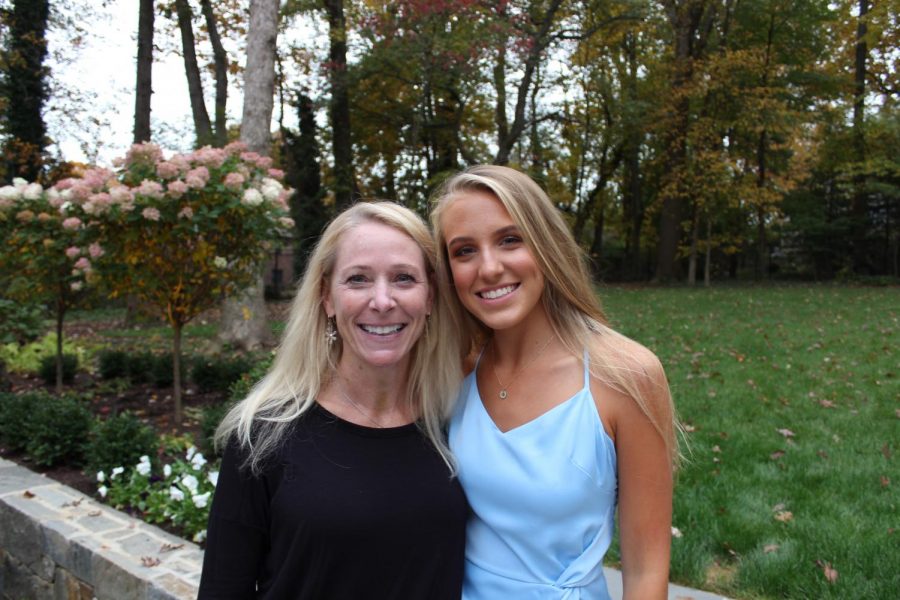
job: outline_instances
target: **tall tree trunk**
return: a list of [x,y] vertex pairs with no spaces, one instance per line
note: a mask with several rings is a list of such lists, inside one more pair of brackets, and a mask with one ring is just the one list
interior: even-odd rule
[[853,222],[853,260],[854,270],[858,273],[869,272],[869,265],[866,240],[868,227],[868,196],[866,192],[866,179],[863,166],[866,159],[865,113],[866,78],[868,49],[865,37],[867,33],[867,16],[869,8],[869,0],[858,0],[858,18],[855,54],[853,119],[853,131],[854,161],[859,165],[858,172],[854,179],[854,190],[851,205],[851,215]]
[[215,107],[215,128],[213,140],[215,146],[222,147],[227,144],[226,105],[227,107],[228,63],[227,54],[222,44],[218,31],[217,23],[210,0],[200,0],[201,11],[204,16],[213,52],[214,65],[216,82]]
[[605,224],[605,203],[602,199],[602,188],[598,186],[594,190],[591,201],[598,204],[595,217],[594,226],[594,233],[590,251],[590,256],[593,275],[597,279],[601,277],[602,265],[601,263],[603,250],[603,231]]
[[765,189],[767,182],[767,133],[765,129],[759,135],[757,155],[757,185],[760,194],[757,204],[757,258],[756,273],[757,279],[767,279],[769,270],[769,254],[765,219],[767,214],[764,205]]
[[[507,114],[506,73],[506,63],[508,36],[504,30],[498,35],[496,62],[493,69],[493,81],[496,99],[495,120],[498,148],[509,136],[509,126]],[[502,23],[506,23],[506,3],[497,3],[498,18]]]
[[30,181],[39,180],[44,162],[44,150],[47,144],[46,128],[43,118],[43,109],[48,93],[44,63],[47,52],[46,30],[49,17],[49,0],[15,0],[8,16],[8,28],[4,33],[6,44],[2,65],[3,71],[0,87],[5,104],[3,108],[4,131],[7,137],[3,151],[7,181],[18,176]]
[[[693,79],[693,62],[704,54],[706,43],[712,28],[716,8],[706,0],[667,0],[664,5],[668,20],[672,29],[674,42],[672,92],[673,104],[671,125],[667,137],[667,159],[666,172],[677,178],[687,162],[687,137],[690,126],[690,107],[687,91]],[[675,277],[676,259],[682,232],[681,224],[687,192],[677,181],[663,197],[659,223],[656,272],[654,278],[658,281],[669,281]]]
[[[640,160],[640,150],[642,142],[641,128],[630,119],[626,126],[625,140],[623,144],[623,217],[626,234],[626,244],[624,262],[624,270],[627,277],[633,279],[641,279],[640,250],[640,240],[644,214],[644,209]],[[626,96],[626,102],[630,104],[636,102],[638,98],[637,85],[638,73],[636,41],[632,32],[625,37],[625,48],[628,64],[628,70],[623,87],[623,92]]]
[[[244,98],[240,138],[251,150],[264,155],[268,155],[271,141],[270,126],[274,102],[274,70],[278,20],[279,0],[251,0],[247,41],[247,62],[245,72]],[[223,305],[219,339],[245,349],[253,349],[270,340],[271,332],[268,326],[264,292],[264,281],[260,264],[260,272],[254,284],[236,296],[227,300]]]
[[55,391],[57,395],[62,394],[63,388],[64,361],[63,340],[63,326],[66,309],[62,296],[57,299],[56,316],[56,356]]
[[502,138],[498,135],[498,150],[493,162],[500,165],[508,164],[512,150],[518,141],[526,126],[526,106],[535,77],[535,73],[543,53],[547,48],[551,40],[550,32],[554,24],[558,12],[562,4],[562,0],[551,0],[545,12],[542,20],[536,24],[537,28],[536,32],[531,36],[522,76],[517,90],[516,101],[513,116],[513,122],[506,136]]
[[332,132],[335,184],[334,185],[336,207],[339,211],[352,203],[356,187],[353,159],[350,112],[349,87],[347,68],[347,35],[343,0],[323,0],[329,24],[329,51],[331,92],[330,117]]
[[154,0],[140,0],[137,48],[137,61],[136,94],[133,138],[134,144],[151,140],[151,126],[150,122],[151,112],[152,80],[154,23],[155,10]]
[[692,286],[696,284],[697,255],[698,251],[699,226],[700,218],[700,209],[695,200],[693,211],[691,233],[691,239],[689,255],[688,284]]
[[182,391],[181,357],[182,337],[182,332],[183,324],[179,323],[173,323],[173,344],[172,348],[173,366],[173,391],[174,413],[174,420],[176,425],[181,425],[183,418]]
[[711,257],[712,241],[711,237],[712,225],[712,214],[706,214],[706,238],[705,253],[704,276],[704,286],[709,287],[711,283]]
[[199,68],[197,61],[192,21],[193,14],[187,0],[175,0],[177,19],[181,35],[183,57],[193,120],[197,139],[197,145],[201,146],[212,142],[212,130],[209,115],[206,108]]

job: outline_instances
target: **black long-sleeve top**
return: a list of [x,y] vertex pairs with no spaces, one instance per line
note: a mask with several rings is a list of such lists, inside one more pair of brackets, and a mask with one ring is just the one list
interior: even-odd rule
[[343,421],[316,404],[293,425],[292,431],[258,476],[240,467],[244,456],[234,443],[225,451],[212,506],[198,599],[398,599],[460,599],[463,572],[465,529],[468,507],[461,487],[416,424],[378,430]]

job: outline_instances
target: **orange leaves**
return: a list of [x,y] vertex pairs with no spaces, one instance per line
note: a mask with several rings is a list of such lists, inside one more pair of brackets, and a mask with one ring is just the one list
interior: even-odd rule
[[816,565],[822,569],[824,576],[829,583],[834,584],[837,580],[839,576],[838,571],[832,567],[830,563],[821,560],[817,560]]
[[773,518],[777,521],[784,523],[791,521],[795,517],[791,511],[786,510],[786,505],[783,503],[779,503],[772,507],[773,514]]

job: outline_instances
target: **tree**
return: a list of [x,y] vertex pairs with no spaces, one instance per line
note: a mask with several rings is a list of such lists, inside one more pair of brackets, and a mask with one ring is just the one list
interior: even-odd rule
[[4,68],[0,93],[4,100],[2,122],[6,139],[3,145],[3,159],[7,182],[18,176],[32,182],[41,178],[44,162],[44,151],[47,145],[46,128],[43,117],[43,108],[48,95],[45,79],[47,72],[44,62],[47,55],[46,33],[50,9],[49,0],[15,0],[11,10],[5,15],[9,28],[2,60]]
[[[252,151],[262,155],[269,154],[271,139],[270,126],[274,101],[275,60],[279,0],[251,0],[247,44],[247,60],[245,72],[243,111],[240,139]],[[268,327],[262,276],[258,271],[255,281],[236,297],[228,299],[223,305],[219,339],[247,349],[255,348],[271,337]]]
[[331,123],[334,166],[334,182],[335,204],[339,210],[348,206],[352,201],[356,188],[353,161],[353,153],[351,131],[349,89],[347,65],[347,32],[343,0],[323,0],[323,7],[326,13],[329,26],[329,76],[331,96],[329,115]]
[[192,153],[165,158],[157,146],[150,144],[132,146],[118,174],[105,178],[71,180],[66,184],[72,189],[87,188],[87,194],[72,194],[72,200],[99,223],[99,236],[106,251],[96,266],[114,295],[130,293],[155,310],[173,329],[174,422],[181,423],[181,344],[183,327],[199,314],[215,306],[226,295],[256,280],[259,262],[267,255],[270,244],[295,226],[288,216],[288,191],[270,175],[271,159],[246,150],[244,144],[234,143],[223,149],[204,147]]
[[[44,190],[40,184],[16,178],[13,185],[0,188],[0,230],[4,243],[0,256],[0,281],[9,297],[31,302],[40,302],[49,306],[56,322],[56,393],[62,393],[63,373],[63,325],[67,310],[84,298],[86,284],[95,280],[92,261],[102,256],[104,250],[96,240],[96,228],[92,222],[91,215],[77,200],[88,196],[88,188],[84,186],[69,188]],[[100,181],[109,174],[103,170],[89,170],[84,177],[84,181]]]
[[139,18],[137,42],[137,76],[133,143],[148,142],[151,138],[151,127],[150,123],[151,109],[154,24],[155,9],[154,0],[140,0],[139,7]]
[[295,192],[291,199],[291,214],[295,222],[294,271],[298,276],[304,272],[309,254],[319,238],[322,231],[327,223],[329,215],[323,203],[324,193],[321,184],[318,143],[316,137],[316,127],[314,109],[311,98],[304,93],[299,93],[297,101],[297,106],[299,121],[299,135],[286,130],[282,131],[283,146],[282,154],[286,172],[285,181]]

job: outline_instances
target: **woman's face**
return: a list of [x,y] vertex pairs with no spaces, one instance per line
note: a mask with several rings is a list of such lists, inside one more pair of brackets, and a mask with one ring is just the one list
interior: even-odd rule
[[378,222],[368,222],[353,228],[342,237],[337,248],[335,265],[323,301],[327,316],[335,318],[336,326],[343,343],[342,363],[351,368],[405,366],[411,350],[423,332],[426,320],[432,306],[432,292],[422,250],[414,240],[397,229]]
[[497,330],[518,326],[542,311],[541,297],[544,289],[544,277],[532,254],[524,242],[523,235],[499,200],[489,192],[476,190],[459,194],[451,200],[442,217],[442,227],[455,287],[460,300],[469,312],[489,328]]

